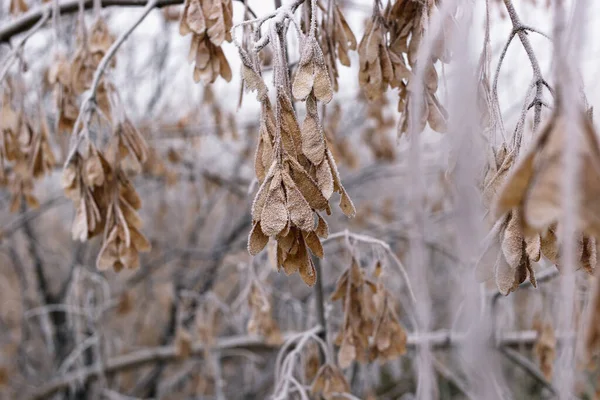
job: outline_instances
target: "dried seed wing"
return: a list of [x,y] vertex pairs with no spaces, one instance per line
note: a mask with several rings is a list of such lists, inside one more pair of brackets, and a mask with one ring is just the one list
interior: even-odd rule
[[314,228],[314,223],[313,212],[309,204],[296,187],[286,186],[287,198],[287,205],[291,221],[299,228],[303,231],[312,231]]
[[341,188],[342,190],[341,197],[339,205],[342,211],[346,216],[351,218],[355,217],[356,213],[356,211],[355,206],[354,206],[352,201],[343,187]]
[[230,66],[227,60],[221,47],[218,47],[216,51],[216,55],[219,62],[219,68],[220,74],[223,79],[228,82],[230,82],[232,78],[232,71]]
[[512,209],[522,204],[525,199],[528,186],[530,185],[534,174],[534,165],[540,146],[546,142],[550,134],[554,129],[556,118],[553,117],[538,136],[526,154],[519,160],[512,172],[507,178],[501,189],[494,208],[494,215],[498,217]]
[[299,100],[304,100],[310,93],[312,89],[315,78],[314,63],[311,62],[306,64],[300,65],[295,75],[292,87],[292,93],[294,97]]
[[327,199],[329,199],[333,193],[334,189],[334,184],[332,172],[331,167],[327,158],[324,158],[321,163],[317,166],[316,175],[318,187],[319,187],[323,195]]
[[268,171],[263,182],[259,188],[252,205],[251,210],[252,217],[254,221],[260,220],[260,215],[264,207],[271,183],[273,179],[275,173],[276,167],[276,162],[274,161]]
[[329,231],[327,223],[317,212],[318,222],[316,230],[315,228],[315,233],[321,238],[325,239],[329,236]]
[[257,149],[256,148],[254,163],[255,173],[257,178],[259,182],[263,181],[266,175],[266,172],[263,161],[263,157],[265,149],[264,142],[262,135],[259,134]]
[[306,250],[306,246],[304,244],[302,247],[303,249],[301,259],[300,257],[301,262],[298,271],[305,284],[311,287],[316,283],[317,276],[315,268],[311,258]]
[[525,266],[526,264],[527,273],[529,280],[531,284],[534,288],[537,288],[537,281],[535,277],[535,271],[533,270],[531,262],[528,260],[527,259]]
[[305,241],[307,245],[313,254],[319,258],[322,259],[324,255],[323,247],[318,237],[315,233],[311,231],[312,232],[302,232]]
[[274,179],[265,201],[265,204],[261,213],[261,227],[265,235],[270,236],[276,236],[285,228],[288,221],[288,213],[285,202],[284,192],[280,183],[275,187],[273,187]]
[[526,247],[526,251],[527,255],[532,262],[538,262],[540,258],[541,254],[541,239],[539,234],[532,234],[534,235],[529,235],[525,237]]
[[328,204],[328,200],[322,194],[317,184],[312,178],[296,160],[290,158],[288,161],[291,168],[291,175],[297,187],[313,209],[320,210],[327,208]]
[[196,34],[200,35],[205,33],[206,25],[204,15],[200,4],[200,0],[190,0],[188,6],[186,6],[187,13],[183,15],[185,15],[187,26]]
[[494,214],[496,218],[498,218],[510,210],[521,205],[524,199],[526,190],[533,176],[535,151],[530,151],[516,166],[512,173],[507,178],[501,188],[497,199],[494,206]]
[[326,104],[330,102],[333,96],[333,90],[332,85],[326,64],[324,62],[323,64],[317,63],[315,66],[315,71],[313,88],[315,97],[320,101]]
[[501,294],[506,296],[513,290],[514,286],[515,275],[515,271],[505,260],[501,253],[499,255],[495,267],[495,272],[496,284],[498,289]]
[[130,231],[132,248],[133,247],[139,252],[147,252],[151,250],[151,245],[147,238],[140,232],[137,228],[131,227]]
[[242,65],[242,76],[245,84],[246,90],[251,91],[257,91],[257,100],[261,101],[267,97],[268,90],[263,80],[253,69],[246,65]]
[[525,199],[523,210],[526,224],[536,230],[541,231],[546,228],[559,219],[562,212],[561,207],[561,178],[564,169],[559,159],[562,155],[558,154],[554,157],[549,159],[540,159],[539,166],[527,192]]
[[445,109],[439,102],[434,93],[428,93],[428,108],[429,112],[428,117],[428,122],[431,128],[435,131],[439,133],[445,133],[447,129],[447,123],[448,115]]
[[188,25],[187,20],[187,16],[190,5],[190,1],[186,1],[184,7],[180,21],[179,28],[179,32],[181,36],[184,36],[192,32],[191,28]]
[[250,255],[254,256],[261,252],[269,241],[269,237],[264,234],[262,230],[260,225],[260,221],[254,222],[254,224],[249,236],[248,241],[248,251]]
[[508,264],[515,270],[521,264],[522,252],[524,244],[523,235],[521,229],[521,221],[517,210],[513,210],[510,215],[508,222],[502,236],[502,252]]
[[545,234],[541,234],[541,239],[540,244],[541,252],[544,256],[547,259],[554,264],[558,263],[559,254],[558,247],[558,243],[555,228],[551,228],[547,230]]
[[[318,116],[308,112],[301,127],[302,143],[302,153],[310,160],[312,164],[317,165],[321,163],[325,154],[325,142],[324,137],[318,118]],[[311,100],[307,99],[307,103]]]

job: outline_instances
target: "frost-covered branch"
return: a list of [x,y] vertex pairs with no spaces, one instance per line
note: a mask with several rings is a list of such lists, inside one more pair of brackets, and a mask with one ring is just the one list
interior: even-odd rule
[[539,33],[546,37],[548,36],[532,28],[527,26],[522,23],[511,0],[503,0],[513,26],[511,33],[502,53],[497,67],[493,85],[493,94],[497,100],[497,83],[500,69],[504,58],[511,42],[515,35],[518,36],[528,56],[533,71],[534,79],[534,84],[536,88],[535,96],[531,104],[527,107],[525,111],[534,106],[534,121],[533,130],[536,131],[541,121],[541,111],[544,104],[542,97],[544,85],[552,92],[552,90],[543,77],[539,63],[528,36],[527,31]]

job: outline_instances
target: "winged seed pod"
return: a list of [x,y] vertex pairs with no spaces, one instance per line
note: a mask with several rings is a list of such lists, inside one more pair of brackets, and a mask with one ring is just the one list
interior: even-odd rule
[[212,83],[220,76],[228,82],[232,79],[231,69],[221,47],[223,41],[232,42],[230,31],[233,25],[232,20],[233,11],[232,0],[186,0],[180,21],[179,31],[182,36],[192,34],[191,44],[188,59],[195,64],[193,77],[195,82]]
[[344,307],[344,321],[334,343],[340,347],[338,354],[338,363],[341,369],[348,368],[354,360],[364,363],[368,362],[369,340],[373,333],[374,329],[373,317],[376,313],[374,299],[378,289],[375,283],[364,277],[364,274],[357,261],[353,258],[350,266],[339,278],[334,291],[331,297],[331,301],[341,300]]
[[[408,125],[411,93],[415,84],[412,73],[416,66],[418,49],[427,29],[431,15],[439,12],[438,5],[439,1],[396,0],[392,7],[388,5],[383,16],[382,30],[389,34],[389,42],[384,39],[380,47],[382,64],[381,68],[382,77],[385,81],[382,90],[386,89],[388,84],[394,88],[399,88],[398,111],[403,114],[399,126],[399,135],[404,134],[408,129]],[[425,71],[423,84],[424,90],[423,103],[420,108],[422,114],[415,119],[419,122],[419,131],[423,130],[428,122],[432,129],[438,132],[445,132],[448,116],[446,111],[438,99],[436,94],[438,87],[438,77],[435,66],[438,60],[444,63],[450,63],[449,47],[445,43],[446,38],[450,37],[454,24],[453,15],[455,11],[451,10],[442,21],[443,34],[439,35],[434,45],[431,57],[427,64],[423,67]],[[380,16],[379,8],[375,7],[374,16]],[[369,41],[368,46],[373,46]],[[372,47],[371,54],[375,51]]]
[[332,98],[333,94],[333,90],[323,53],[315,37],[310,35],[305,38],[301,44],[301,56],[299,62],[299,66],[294,79],[292,88],[292,92],[295,98],[299,100],[304,100],[312,93],[316,99],[327,104]]
[[79,113],[79,108],[77,102],[77,96],[72,86],[71,69],[69,62],[64,56],[59,56],[49,70],[48,75],[48,83],[54,87],[53,95],[56,106],[56,110],[58,115],[58,133],[72,133],[75,122]]
[[372,339],[370,359],[373,360],[377,359],[383,362],[395,359],[406,353],[407,336],[406,332],[400,323],[393,306],[389,292],[380,284],[375,300],[377,311]]
[[[499,250],[496,260],[492,262],[486,258],[480,260],[477,273],[482,281],[494,277],[499,292],[504,295],[516,290],[520,284],[529,279],[532,285],[536,287],[536,281],[532,263],[539,261],[541,252],[541,239],[539,234],[530,231],[526,236],[522,230],[521,217],[518,210],[514,209],[503,216],[503,221],[497,235],[494,240]],[[489,209],[514,162],[516,150],[508,150],[507,144],[502,144],[496,152],[488,167],[483,184],[483,199],[485,206]],[[493,271],[485,271],[493,265]]]
[[102,247],[97,257],[97,269],[106,270],[112,267],[117,272],[124,268],[132,269],[139,267],[139,252],[150,251],[151,245],[141,232],[141,220],[136,212],[141,206],[141,200],[128,178],[120,171],[112,185],[112,200],[108,207]]
[[[251,255],[256,255],[267,245],[270,236],[277,240],[276,257],[278,270],[282,269],[288,274],[298,272],[306,284],[312,286],[316,281],[316,271],[308,250],[318,257],[323,258],[323,249],[320,239],[328,236],[328,229],[325,220],[319,215],[319,211],[330,213],[329,200],[334,191],[341,194],[340,207],[347,216],[354,216],[356,212],[353,204],[341,183],[336,164],[326,142],[318,112],[317,101],[330,101],[332,94],[331,84],[321,50],[314,36],[304,37],[300,66],[295,77],[292,91],[295,97],[305,99],[308,112],[300,128],[287,86],[276,83],[275,112],[267,95],[267,88],[262,79],[257,58],[253,60],[243,47],[239,48],[245,88],[257,92],[257,98],[261,103],[261,114],[257,149],[255,155],[255,170],[260,185],[252,206],[253,226],[248,239],[248,250]],[[275,76],[287,76],[287,67],[276,65]],[[280,49],[274,53],[282,54]]]
[[[521,229],[525,232],[541,232],[541,252],[554,263],[559,262],[559,251],[561,240],[560,228],[557,224],[562,217],[562,199],[561,180],[563,168],[563,155],[564,143],[566,136],[564,115],[555,113],[533,143],[530,149],[519,161],[507,178],[500,191],[494,209],[494,214],[498,217],[512,209],[521,214]],[[599,210],[596,199],[600,193],[600,149],[595,131],[590,119],[582,112],[579,119],[582,129],[581,145],[578,150],[580,158],[578,190],[579,205],[577,219],[577,228],[579,232],[578,248],[580,264],[589,271],[593,271],[596,263],[596,242],[590,238],[600,236],[600,227]]]
[[320,26],[319,35],[320,42],[329,76],[333,86],[333,90],[337,92],[338,88],[338,73],[336,60],[339,60],[342,65],[346,66],[350,66],[349,50],[356,50],[357,46],[357,41],[338,5],[336,3],[333,8],[332,19],[333,25],[324,18]]

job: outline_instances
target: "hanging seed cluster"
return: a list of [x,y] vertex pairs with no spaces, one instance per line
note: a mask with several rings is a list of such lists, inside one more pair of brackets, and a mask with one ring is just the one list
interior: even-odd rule
[[[520,284],[529,279],[533,286],[537,286],[532,263],[539,261],[541,254],[541,238],[539,234],[534,232],[529,232],[525,235],[522,229],[521,216],[517,210],[513,209],[504,215],[495,243],[501,248],[494,263],[493,273],[498,289],[502,294],[507,295],[511,292],[516,290]],[[483,195],[484,205],[489,209],[493,206],[493,202],[497,197],[501,187],[515,161],[517,148],[510,149],[504,142],[494,153],[493,158],[486,172],[483,184]],[[487,277],[486,272],[480,272],[481,275]],[[488,268],[483,263],[480,268]]]
[[[47,81],[54,89],[54,97],[58,119],[57,132],[62,133],[72,133],[79,113],[78,97],[91,87],[95,70],[115,39],[109,30],[105,20],[99,16],[87,33],[84,24],[80,25],[76,40],[77,48],[70,62],[65,55],[59,54],[54,63],[48,70]],[[109,95],[109,88],[102,78],[96,93],[96,102],[105,117],[109,118],[111,114]],[[109,66],[114,67],[116,62],[113,57]]]
[[[66,195],[73,201],[76,210],[72,228],[72,236],[74,240],[86,241],[93,237],[102,235],[102,246],[97,258],[97,267],[101,270],[112,268],[116,271],[126,268],[135,268],[139,266],[139,252],[150,251],[150,244],[141,232],[142,223],[137,211],[141,206],[141,200],[128,175],[128,170],[139,173],[148,157],[149,151],[146,141],[124,113],[114,86],[102,78],[94,97],[74,120],[72,114],[61,114],[58,126],[62,129],[72,127],[75,137],[65,163],[62,179],[62,185]],[[62,60],[56,67],[56,72],[49,75],[55,76],[55,90],[59,90],[59,108],[64,100],[63,95],[78,95],[91,88],[94,72],[114,40],[103,19],[99,18],[87,34],[82,26],[79,44],[70,67]],[[102,149],[96,145],[105,133],[110,137]],[[116,65],[114,58],[109,65]]]
[[377,284],[365,276],[357,261],[353,258],[351,266],[340,276],[334,292],[331,297],[331,301],[341,300],[344,310],[344,320],[340,331],[335,340],[335,344],[340,347],[338,354],[338,363],[341,368],[347,368],[354,360],[364,363],[375,360],[386,361],[397,358],[406,352],[407,335],[400,323],[393,306],[389,292],[381,284]]
[[389,3],[383,13],[379,6],[379,2],[374,2],[373,16],[367,21],[365,33],[358,47],[360,65],[359,80],[366,96],[370,100],[377,99],[390,87],[399,89],[398,111],[402,113],[400,124],[400,135],[408,131],[410,97],[416,83],[424,86],[424,97],[420,115],[416,119],[419,132],[424,130],[427,123],[433,130],[445,133],[448,115],[436,95],[438,87],[438,76],[435,65],[438,60],[444,63],[450,63],[450,54],[443,38],[449,35],[449,29],[453,22],[450,16],[444,22],[444,36],[436,42],[431,56],[424,68],[424,81],[420,83],[413,82],[413,72],[416,66],[418,49],[428,27],[428,22],[432,13],[437,12],[437,2],[424,2],[416,0],[396,0],[393,4]]
[[55,167],[55,158],[48,140],[49,132],[45,114],[40,110],[35,117],[28,116],[25,110],[24,99],[17,96],[17,92],[24,93],[16,88],[22,83],[9,79],[6,84],[1,98],[0,111],[0,186],[7,186],[12,196],[10,208],[11,212],[19,212],[23,199],[29,207],[36,207],[40,204],[34,194],[34,180],[43,177]]
[[[541,253],[560,268],[561,228],[559,222],[562,218],[563,200],[561,176],[564,170],[563,155],[566,137],[571,134],[566,131],[565,117],[559,113],[555,113],[536,139],[529,150],[514,167],[501,188],[495,206],[495,215],[499,217],[512,210],[512,214],[520,214],[515,224],[525,233],[539,233]],[[585,113],[581,113],[579,121],[582,127],[581,146],[577,149],[580,162],[578,173],[578,191],[577,240],[576,256],[580,267],[591,273],[595,270],[597,261],[596,237],[600,235],[600,223],[597,199],[600,192],[600,149],[595,131],[590,119]]]
[[348,52],[357,49],[357,41],[355,36],[349,26],[338,4],[335,3],[331,8],[331,12],[323,17],[320,25],[319,34],[319,40],[322,48],[327,69],[334,91],[339,91],[338,81],[339,75],[336,61],[338,61],[344,66],[349,67],[351,64]]
[[232,0],[186,0],[180,22],[179,31],[182,36],[193,34],[188,59],[195,64],[193,76],[195,82],[212,83],[220,76],[228,82],[232,79],[232,71],[221,47],[224,41],[232,42],[231,34],[233,9]]
[[[147,146],[144,139],[128,120],[124,120],[117,123],[107,149],[108,159],[89,139],[74,152],[63,173],[62,184],[66,194],[75,204],[76,212],[72,227],[72,235],[74,239],[84,241],[102,233],[103,243],[97,259],[97,267],[101,270],[112,268],[116,271],[126,268],[137,268],[139,264],[139,252],[150,251],[150,244],[140,231],[142,223],[137,211],[141,206],[141,200],[132,183],[123,169],[126,160],[141,166],[147,156]],[[85,135],[85,131],[79,133]]]
[[[260,185],[252,206],[253,226],[249,237],[248,246],[250,254],[255,255],[265,247],[270,237],[277,241],[276,257],[278,268],[289,274],[298,272],[306,284],[312,286],[316,280],[316,271],[308,250],[318,257],[323,258],[323,248],[319,240],[328,236],[328,226],[318,211],[330,212],[329,200],[334,192],[341,194],[340,207],[347,216],[353,217],[356,211],[342,184],[333,155],[328,148],[318,110],[318,102],[327,103],[332,99],[333,89],[323,54],[315,35],[316,25],[312,24],[311,33],[301,36],[301,54],[299,64],[290,89],[285,49],[276,35],[271,38],[271,47],[276,57],[274,68],[276,92],[275,107],[271,106],[266,85],[261,78],[258,57],[240,47],[240,55],[243,63],[242,72],[246,89],[256,91],[262,109],[257,150],[255,157],[255,172]],[[307,113],[301,126],[299,125],[291,96],[305,103]]]

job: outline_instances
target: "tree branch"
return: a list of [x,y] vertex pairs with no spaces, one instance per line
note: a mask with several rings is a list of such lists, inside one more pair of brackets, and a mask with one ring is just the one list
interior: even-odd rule
[[[153,362],[173,362],[178,360],[176,349],[174,345],[144,349],[108,359],[102,368],[97,365],[86,367],[56,378],[29,394],[28,398],[32,400],[46,398],[76,381],[81,382],[96,379],[101,373],[112,374],[141,366]],[[406,346],[413,348],[424,345],[439,349],[461,346],[469,338],[463,334],[457,333],[446,330],[441,330],[427,333],[409,334]],[[243,349],[255,351],[264,351],[279,350],[281,346],[268,344],[261,337],[241,335],[221,338],[210,350],[217,351],[228,349]],[[538,336],[537,330],[508,332],[500,336],[497,342],[499,346],[531,346],[535,344]],[[207,349],[201,341],[193,343],[191,357],[204,357]],[[284,340],[299,336],[297,332],[284,334]],[[556,335],[559,341],[569,339],[564,335]]]
[[[541,121],[541,111],[543,103],[542,98],[542,91],[544,86],[549,87],[542,75],[540,66],[528,36],[527,32],[528,30],[536,32],[533,28],[527,27],[523,25],[512,3],[512,0],[503,0],[512,23],[513,27],[510,38],[503,52],[502,58],[504,56],[510,42],[516,33],[520,40],[525,50],[530,61],[533,72],[536,89],[536,93],[532,104],[534,104],[534,120],[533,131],[536,131]],[[502,59],[501,60],[496,75],[498,74]]]

